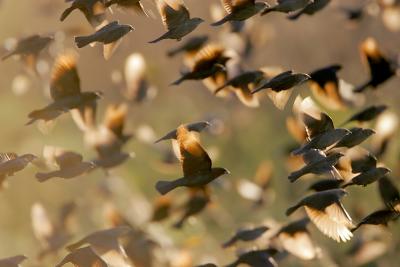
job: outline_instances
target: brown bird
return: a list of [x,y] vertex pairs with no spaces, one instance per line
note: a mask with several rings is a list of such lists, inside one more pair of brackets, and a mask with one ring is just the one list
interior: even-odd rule
[[108,267],[108,264],[89,246],[81,248],[80,248],[73,251],[63,258],[63,260],[54,267],[59,267],[63,266],[68,263],[72,263],[74,266],[79,267],[95,267],[93,266],[100,267]]
[[14,153],[0,153],[0,189],[2,189],[5,185],[5,179],[10,176],[12,176],[17,172],[21,171],[22,170],[30,163],[37,158],[35,155],[31,154],[24,154],[20,156]]
[[400,213],[400,194],[398,189],[391,179],[389,177],[385,176],[378,180],[378,185],[380,196],[383,202],[387,208],[396,211]]
[[340,201],[347,193],[344,189],[333,189],[315,193],[304,198],[295,205],[286,211],[287,216],[291,214],[299,208],[304,206],[307,214],[310,219],[322,233],[338,242],[350,240],[353,235],[349,229],[353,228],[352,220]]
[[182,73],[182,77],[170,84],[173,85],[178,85],[186,80],[202,80],[220,73],[226,72],[226,68],[225,65],[230,58],[225,55],[225,49],[218,45],[213,44],[209,44],[196,53],[191,63],[190,70],[186,72]]
[[350,148],[358,145],[362,143],[372,135],[375,134],[375,131],[371,129],[367,129],[359,128],[356,127],[354,128],[349,129],[350,133],[342,138],[335,146],[337,148],[343,147],[348,148]]
[[352,185],[357,185],[364,186],[364,187],[370,184],[375,182],[390,172],[391,171],[387,168],[383,167],[374,167],[354,177],[348,182],[341,187],[345,188]]
[[54,65],[50,85],[50,94],[53,102],[44,108],[31,112],[28,116],[31,120],[26,124],[28,125],[33,123],[37,120],[42,120],[47,121],[52,120],[64,113],[74,109],[81,108],[84,106],[94,102],[101,97],[101,92],[81,92],[80,81],[77,70],[75,56],[68,54],[63,54],[58,56]]
[[352,232],[356,231],[357,229],[363,225],[379,225],[388,226],[388,223],[397,219],[400,217],[400,213],[397,212],[393,210],[379,210],[370,214],[361,220],[362,221],[357,224],[357,226],[352,229]]
[[210,25],[214,26],[218,26],[222,25],[227,22],[232,21],[244,21],[252,17],[268,7],[268,4],[264,2],[257,2],[254,0],[222,0],[222,3],[225,9],[228,14],[220,20]]
[[189,11],[184,4],[183,0],[157,0],[157,4],[159,12],[161,16],[164,25],[167,30],[167,32],[160,37],[148,43],[156,43],[162,40],[167,39],[175,39],[179,41],[184,37],[196,29],[204,20],[200,18],[191,18]]
[[370,76],[370,78],[363,84],[354,89],[354,92],[360,93],[371,87],[375,89],[382,84],[391,78],[395,75],[395,68],[393,62],[384,55],[382,53],[379,48],[376,40],[372,38],[367,38],[361,45],[361,52],[362,58],[368,65]]
[[131,25],[119,24],[119,21],[113,21],[106,25],[101,28],[91,35],[75,37],[75,42],[78,48],[81,48],[90,44],[94,42],[98,42],[103,43],[103,54],[105,59],[108,60],[112,55],[120,43],[122,37],[123,37],[134,29]]
[[227,248],[234,245],[236,242],[241,241],[247,242],[256,240],[257,239],[263,235],[268,229],[269,231],[269,227],[263,226],[258,226],[260,227],[248,228],[242,228],[237,231],[236,232],[230,239],[222,244],[222,248]]
[[0,259],[0,267],[18,267],[22,266],[20,264],[27,259],[27,257],[23,255],[16,255],[16,256],[5,258]]
[[236,267],[242,264],[245,264],[250,266],[259,267],[276,267],[278,266],[273,257],[273,256],[279,252],[276,249],[272,248],[267,248],[269,249],[256,250],[252,250],[244,253],[240,255],[236,261],[232,263],[225,266],[226,267]]
[[331,0],[312,0],[314,1],[310,2],[303,8],[298,11],[294,12],[295,13],[290,15],[287,17],[291,20],[296,20],[301,16],[304,14],[311,16],[318,12],[324,8],[329,4]]
[[175,48],[168,51],[167,54],[169,57],[173,57],[178,54],[183,53],[192,55],[196,53],[208,42],[209,38],[207,35],[200,35],[202,36],[197,36],[189,38],[188,40],[178,47]]
[[32,35],[25,38],[18,40],[16,46],[13,50],[2,56],[2,60],[5,60],[10,57],[16,55],[20,55],[25,57],[29,56],[33,56],[36,60],[36,58],[42,50],[46,48],[54,39],[53,37],[44,36],[36,35]]
[[97,26],[102,22],[104,21],[105,17],[105,11],[106,9],[104,5],[104,0],[70,0],[67,2],[72,2],[70,7],[66,9],[65,9],[60,18],[60,21],[64,21],[70,14],[70,13],[76,9],[79,9],[85,16],[88,22],[93,26]]
[[148,16],[141,2],[141,0],[109,0],[109,1],[105,3],[105,7],[111,7],[112,5],[116,5],[122,8],[128,9],[132,9],[140,14],[142,14],[146,16]]
[[309,4],[313,2],[313,0],[277,0],[277,5],[270,7],[265,8],[262,12],[261,16],[265,15],[273,11],[278,12],[288,13],[291,12],[304,8]]
[[343,125],[347,124],[347,123],[355,121],[360,123],[367,122],[368,122],[375,119],[387,109],[387,105],[374,105],[366,108],[358,112],[353,115],[347,120],[341,125]]
[[201,190],[195,190],[190,192],[190,195],[188,200],[184,203],[183,208],[183,214],[181,218],[173,225],[173,227],[178,228],[182,228],[187,219],[199,213],[205,209],[209,203],[210,202],[210,198],[209,194],[205,191]]
[[59,168],[58,170],[52,171],[46,173],[40,172],[35,175],[39,182],[44,182],[50,179],[55,178],[71,179],[84,174],[96,167],[93,162],[84,162],[82,155],[71,151],[64,151],[56,156],[55,161]]
[[159,193],[163,195],[178,187],[189,187],[200,188],[206,185],[220,176],[230,172],[223,168],[212,168],[212,162],[206,151],[201,146],[198,139],[183,125],[180,125],[177,130],[177,140],[180,148],[181,160],[184,177],[173,181],[158,181],[156,184],[156,188]]
[[[191,132],[193,131],[198,133],[202,131],[211,125],[209,122],[205,121],[199,121],[201,122],[196,122],[192,123],[184,124],[184,126],[187,130]],[[173,129],[175,130],[172,130],[165,135],[154,142],[154,143],[158,143],[165,140],[175,139],[176,140],[177,139],[178,129]]]

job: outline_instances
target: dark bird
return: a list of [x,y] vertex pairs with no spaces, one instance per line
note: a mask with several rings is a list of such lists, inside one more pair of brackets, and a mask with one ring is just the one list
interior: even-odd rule
[[132,9],[140,14],[142,14],[148,16],[144,9],[143,4],[142,6],[141,0],[110,0],[105,3],[105,7],[111,7],[112,5],[116,5],[119,7],[127,9]]
[[212,263],[207,263],[205,264],[197,265],[194,267],[216,267],[218,266]]
[[10,57],[15,55],[28,56],[33,56],[36,60],[36,58],[42,50],[46,48],[54,39],[53,37],[44,36],[36,35],[32,35],[25,38],[18,40],[18,41],[15,48],[6,54],[2,56],[2,60],[5,60]]
[[370,214],[361,220],[362,221],[357,224],[357,226],[352,229],[352,232],[356,231],[357,229],[363,225],[379,225],[388,226],[388,223],[395,220],[400,217],[400,213],[397,212],[393,210],[379,210]]
[[270,89],[276,92],[278,92],[291,89],[292,88],[299,85],[309,79],[311,78],[308,74],[300,73],[293,73],[293,71],[286,71],[276,76],[262,84],[254,90],[253,89],[252,94],[264,89]]
[[5,258],[0,259],[0,267],[18,267],[22,266],[20,264],[27,259],[27,257],[23,255],[16,255],[16,256]]
[[328,178],[326,179],[319,180],[311,184],[308,188],[310,190],[312,190],[316,192],[319,192],[332,189],[336,189],[340,187],[340,185],[344,182],[341,180],[340,180]]
[[55,266],[56,267],[61,267],[68,263],[72,263],[74,266],[79,267],[86,267],[90,266],[103,267],[108,267],[108,264],[89,246],[81,248],[75,250],[71,252],[61,260],[62,261]]
[[361,54],[364,60],[368,65],[370,77],[365,83],[355,88],[354,92],[360,93],[371,87],[375,89],[382,84],[394,76],[396,71],[393,63],[387,58],[381,52],[375,39],[371,38],[367,38],[361,45]]
[[342,179],[338,171],[334,166],[338,163],[339,159],[344,155],[340,153],[333,153],[327,156],[323,152],[316,150],[311,150],[305,154],[304,154],[303,158],[306,164],[306,165],[299,170],[292,172],[288,177],[289,181],[294,182],[302,176],[310,173],[319,175],[327,173],[330,173],[332,177],[336,178],[338,180]]
[[291,214],[299,208],[304,206],[307,214],[310,219],[322,233],[338,242],[350,240],[353,235],[349,229],[353,228],[352,220],[340,201],[347,193],[344,189],[333,189],[315,193],[304,198],[295,205],[286,211],[287,216]]
[[305,8],[308,4],[313,2],[313,0],[277,0],[277,4],[274,6],[265,8],[261,13],[261,16],[265,15],[271,12],[280,12],[287,13],[295,11],[301,9]]
[[156,0],[159,12],[162,18],[162,22],[167,30],[167,32],[160,37],[148,43],[156,43],[162,40],[167,39],[175,39],[179,41],[184,37],[196,29],[204,20],[200,18],[191,18],[189,11],[184,4],[183,0]]
[[299,10],[288,16],[288,19],[292,20],[296,20],[301,16],[304,14],[309,16],[313,15],[318,12],[324,8],[329,4],[331,0],[313,0],[313,1],[308,3],[305,7]]
[[104,5],[104,0],[70,0],[65,2],[71,2],[71,6],[66,9],[65,9],[60,18],[60,21],[64,21],[70,14],[70,13],[76,9],[79,9],[84,15],[89,23],[93,26],[97,26],[102,22],[104,21],[105,17],[105,11],[106,9]]
[[171,199],[167,196],[162,196],[158,198],[157,198],[153,206],[153,213],[151,219],[152,222],[159,222],[169,217],[172,207]]
[[111,57],[118,45],[122,37],[123,37],[134,29],[131,25],[119,24],[118,21],[114,21],[104,26],[91,35],[75,37],[75,42],[78,48],[81,48],[90,44],[94,42],[98,42],[103,43],[103,54],[105,59],[107,60]]
[[210,198],[207,192],[202,190],[197,190],[190,192],[190,194],[189,198],[183,205],[183,214],[179,220],[172,227],[179,228],[177,229],[182,228],[187,219],[199,213],[205,209],[209,203],[210,202]]
[[350,148],[358,145],[362,143],[372,135],[375,134],[375,131],[371,129],[367,129],[359,128],[356,127],[354,128],[349,129],[350,133],[342,138],[335,146],[337,148],[343,147],[348,148]]
[[357,185],[364,186],[364,187],[370,184],[375,182],[390,172],[391,171],[387,168],[383,167],[375,167],[373,168],[361,173],[358,175],[354,177],[348,182],[341,187],[345,188],[352,185]]
[[238,259],[232,263],[225,266],[226,267],[236,267],[242,264],[245,264],[249,266],[256,267],[276,267],[278,266],[273,257],[273,256],[279,252],[276,249],[272,248],[267,248],[269,249],[257,250],[252,250],[244,253],[238,256]]
[[21,171],[22,170],[30,163],[37,158],[35,155],[31,154],[24,154],[20,156],[14,153],[0,153],[0,189],[2,189],[5,185],[5,179],[10,176],[12,176],[17,172]]
[[387,208],[396,211],[400,213],[400,194],[398,189],[394,183],[389,177],[385,176],[378,180],[378,185],[380,196],[383,202]]
[[75,56],[68,54],[63,54],[58,56],[55,62],[50,83],[50,94],[53,102],[44,108],[31,112],[28,116],[31,120],[26,124],[28,125],[33,123],[37,120],[42,120],[46,121],[53,120],[62,114],[73,109],[81,108],[84,106],[94,102],[101,97],[101,92],[81,92],[80,81],[77,70]]
[[341,125],[343,125],[347,124],[347,123],[355,121],[360,123],[367,122],[368,122],[375,119],[376,118],[387,109],[387,105],[374,105],[366,108],[360,111],[353,115],[347,120]]
[[52,178],[57,178],[70,179],[84,174],[96,167],[93,162],[84,162],[82,155],[74,152],[68,151],[64,151],[55,157],[55,161],[59,168],[58,170],[52,171],[46,173],[40,172],[35,174],[35,176],[39,182],[44,182]]
[[[189,132],[193,131],[196,132],[200,132],[202,131],[211,125],[209,122],[205,121],[199,121],[201,122],[196,122],[192,123],[184,124],[184,126]],[[153,143],[158,143],[165,140],[176,139],[177,139],[177,135],[178,129],[173,129],[175,130],[172,130],[162,137],[160,138],[156,141]]]
[[364,153],[358,153],[351,158],[351,167],[352,173],[358,173],[367,172],[367,171],[375,168],[377,164],[377,160],[375,156],[369,152],[367,151],[362,152]]
[[167,54],[169,57],[173,57],[176,55],[181,53],[194,54],[196,53],[208,42],[209,38],[206,34],[201,36],[197,36],[193,37],[190,38],[181,45],[175,48],[168,51]]
[[206,151],[201,146],[198,139],[191,133],[188,130],[183,124],[177,128],[177,140],[180,148],[181,160],[184,177],[173,181],[158,181],[156,184],[156,188],[159,193],[163,195],[178,187],[189,187],[200,188],[206,185],[221,176],[230,172],[223,168],[212,168],[212,162]]
[[244,21],[252,17],[260,12],[266,8],[269,7],[267,3],[263,2],[257,2],[254,0],[222,0],[222,3],[225,9],[228,14],[220,20],[210,25],[214,26],[218,26],[222,25],[227,22],[234,21]]
[[227,248],[234,245],[236,242],[241,241],[247,242],[256,240],[257,239],[263,235],[269,228],[270,227],[262,226],[258,226],[260,227],[248,228],[243,228],[238,230],[229,240],[222,244],[222,248]]
[[191,67],[189,71],[182,73],[182,77],[175,81],[170,85],[177,85],[181,84],[184,80],[202,80],[215,75],[218,73],[222,73],[226,71],[225,65],[230,58],[225,55],[225,49],[219,45],[209,44],[196,53],[191,63]]

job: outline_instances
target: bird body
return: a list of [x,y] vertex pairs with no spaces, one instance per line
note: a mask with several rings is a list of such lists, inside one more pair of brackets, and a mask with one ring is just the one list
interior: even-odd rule
[[294,73],[291,71],[287,71],[280,74],[265,82],[258,87],[254,90],[253,89],[252,94],[264,89],[270,89],[276,92],[285,91],[283,90],[288,90],[302,83],[310,78],[311,77],[307,74],[299,73]]
[[351,128],[350,130],[350,134],[347,135],[342,138],[335,146],[336,147],[343,147],[350,148],[356,146],[360,144],[370,137],[371,135],[375,134],[375,131],[371,129],[355,128]]
[[66,9],[65,9],[60,18],[60,21],[64,21],[74,10],[79,9],[85,16],[88,22],[92,24],[94,26],[102,22],[105,16],[104,15],[105,11],[104,0],[71,0],[71,6]]
[[375,182],[390,172],[390,170],[384,167],[375,167],[361,173],[358,175],[354,177],[347,183],[343,185],[343,189],[344,188],[351,185],[357,185],[366,186],[370,184]]
[[370,106],[358,112],[353,115],[347,120],[341,125],[343,125],[353,121],[362,122],[367,122],[372,120],[379,116],[379,115],[387,109],[387,106],[385,105],[372,105],[374,106]]
[[324,8],[329,4],[331,0],[314,0],[313,2],[309,2],[306,6],[288,17],[289,19],[294,20],[298,19],[298,18],[304,14],[309,15],[313,15]]
[[36,155],[28,154],[24,154],[20,156],[14,153],[0,153],[0,189],[4,186],[4,182],[7,177],[12,175],[13,177],[14,173],[18,172],[22,170],[31,162],[38,157],[34,156]]
[[382,200],[388,209],[391,209],[396,211],[400,213],[400,195],[399,191],[395,185],[389,177],[385,176],[378,180],[379,190],[380,195]]
[[234,236],[224,243],[222,245],[223,248],[227,248],[233,245],[238,241],[252,241],[258,238],[266,232],[269,228],[265,226],[261,226],[259,227],[244,229],[240,229],[236,232]]
[[220,20],[210,25],[215,26],[219,26],[224,24],[230,21],[244,21],[252,17],[269,6],[263,2],[255,2],[255,0],[243,0],[235,1],[227,0],[223,0],[224,6],[228,14]]
[[363,225],[380,225],[387,226],[389,222],[394,220],[400,217],[400,213],[397,212],[392,210],[379,210],[370,214],[364,218],[362,219],[360,223],[358,223],[356,227],[352,229],[352,232],[356,231],[357,229]]
[[18,41],[16,46],[13,50],[2,56],[2,60],[5,60],[10,57],[14,55],[21,55],[25,56],[30,55],[38,55],[45,47],[49,45],[49,43],[53,41],[53,38],[44,36],[44,37],[37,35],[33,35],[22,39]]

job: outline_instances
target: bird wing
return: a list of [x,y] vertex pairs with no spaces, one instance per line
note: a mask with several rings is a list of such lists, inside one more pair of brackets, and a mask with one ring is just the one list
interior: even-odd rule
[[255,0],[222,0],[222,4],[227,13],[230,14],[236,10],[236,9],[240,9],[243,5],[244,6],[255,3]]
[[79,154],[74,152],[68,151],[66,151],[56,156],[55,160],[57,164],[58,166],[59,164],[60,169],[68,168],[73,166],[82,162],[83,158],[82,155]]
[[53,70],[50,86],[50,93],[53,100],[58,100],[70,96],[78,94],[81,92],[80,81],[76,66],[76,57],[71,54],[63,54],[57,58]]
[[176,28],[184,23],[191,18],[188,10],[184,4],[182,0],[158,0],[157,3],[160,15],[161,15],[164,26],[169,30]]
[[283,248],[292,254],[304,260],[310,260],[314,259],[317,255],[317,249],[313,243],[310,236],[308,232],[304,231],[299,231],[292,235],[285,232],[279,234],[279,240],[281,241]]
[[0,153],[0,163],[3,163],[13,159],[15,159],[19,156],[15,153],[10,152],[8,153]]
[[127,105],[122,104],[120,105],[112,105],[108,106],[107,110],[106,110],[104,122],[105,127],[112,131],[118,138],[122,138],[123,136],[123,131],[125,119],[127,115],[128,108]]
[[194,134],[189,132],[185,127],[181,125],[177,130],[177,139],[180,149],[183,172],[185,177],[189,177],[201,173],[206,173],[210,172],[212,164],[210,157],[200,144],[198,139],[196,138]]
[[221,46],[216,44],[209,44],[201,49],[195,56],[192,63],[192,67],[194,71],[203,69],[210,68],[214,65],[223,54],[225,49]]
[[307,134],[309,138],[313,138],[315,136],[319,134],[330,130],[334,130],[334,125],[332,120],[329,115],[323,112],[318,108],[313,100],[309,96],[302,101],[300,105],[300,117],[306,129]]

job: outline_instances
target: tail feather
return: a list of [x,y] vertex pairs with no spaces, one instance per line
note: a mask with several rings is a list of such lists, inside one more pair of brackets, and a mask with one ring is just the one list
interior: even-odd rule
[[78,48],[81,48],[95,41],[93,40],[92,36],[77,36],[79,37],[75,37],[75,42]]
[[164,195],[171,191],[179,186],[180,185],[176,182],[178,181],[158,181],[155,186],[157,191],[162,195]]
[[292,183],[296,181],[298,179],[303,175],[303,172],[299,170],[300,171],[295,171],[291,173],[288,177],[289,181]]
[[158,38],[148,42],[149,43],[153,43],[151,44],[156,43],[164,39],[165,39],[165,34],[163,35]]
[[353,92],[357,93],[361,93],[363,92],[371,85],[371,81],[368,81],[363,84],[359,86],[357,86],[354,90],[353,88]]
[[209,25],[214,26],[219,26],[224,24],[228,21],[228,17],[227,16],[218,21],[211,24]]
[[1,59],[3,61],[14,55],[14,51],[13,51],[11,52],[10,52],[4,55]]
[[60,21],[64,21],[75,8],[76,7],[70,6],[72,7],[67,8],[62,14],[60,18]]
[[296,205],[287,209],[286,214],[288,216],[290,215],[298,209],[301,205],[297,204]]
[[182,77],[175,81],[170,84],[170,86],[176,86],[181,84],[186,78],[183,76]]
[[46,181],[52,178],[53,177],[52,173],[36,173],[36,175],[35,176],[38,181],[41,182],[41,183]]
[[232,238],[224,243],[222,244],[222,248],[227,248],[233,245],[234,245],[237,240],[234,236],[233,238]]

